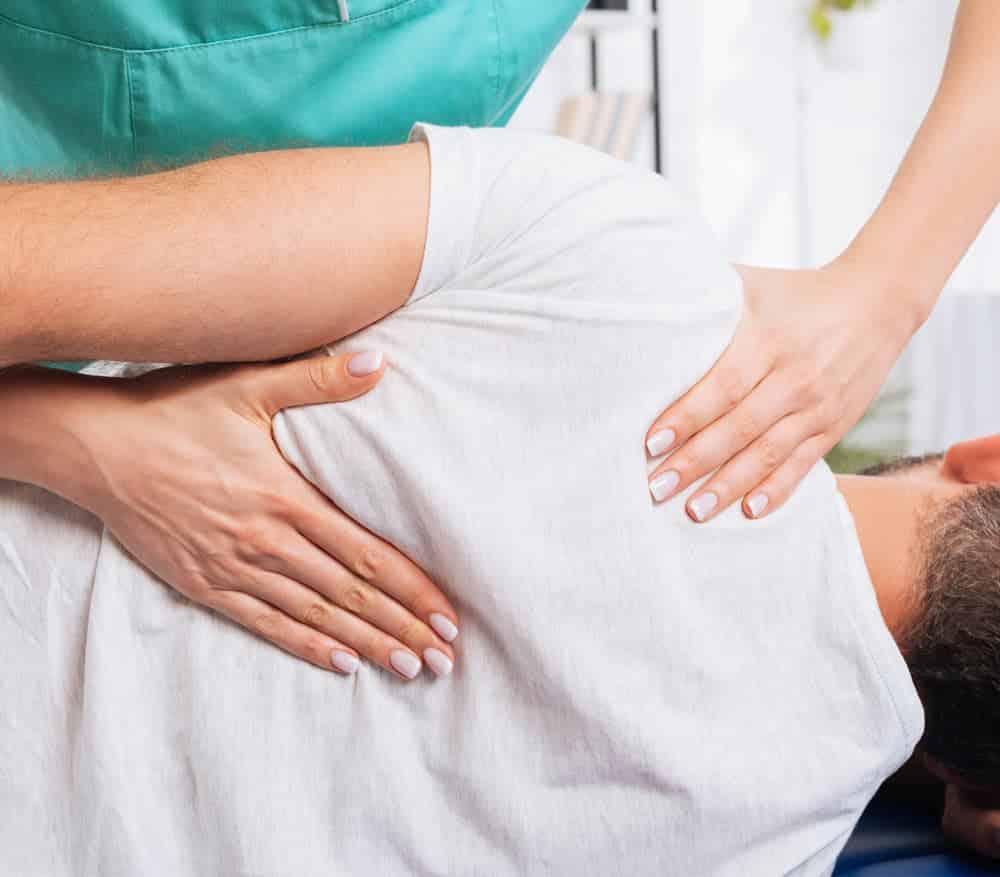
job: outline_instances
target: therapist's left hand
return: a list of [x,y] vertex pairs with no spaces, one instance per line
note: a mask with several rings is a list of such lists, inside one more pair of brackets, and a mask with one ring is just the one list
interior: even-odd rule
[[327,670],[352,674],[361,656],[404,679],[414,678],[424,663],[440,676],[450,671],[455,657],[449,642],[457,633],[455,610],[431,580],[399,551],[345,515],[283,457],[272,434],[272,417],[286,407],[353,400],[372,389],[385,372],[380,360],[371,354],[322,356],[280,364],[211,365],[162,369],[131,380],[90,378],[67,399],[63,419],[76,439],[66,446],[87,449],[77,474],[64,481],[63,495],[97,514],[128,551],[166,583],[197,604],[220,613],[287,652]]
[[847,262],[833,262],[821,269],[792,271],[739,266],[744,288],[744,312],[731,343],[704,378],[656,419],[646,436],[647,450],[654,457],[670,451],[670,456],[650,475],[649,486],[656,501],[665,500],[717,469],[686,502],[687,513],[695,522],[708,520],[741,498],[744,515],[755,519],[778,509],[813,465],[837,443],[865,412],[920,320],[907,310],[907,301],[877,288],[869,276]]

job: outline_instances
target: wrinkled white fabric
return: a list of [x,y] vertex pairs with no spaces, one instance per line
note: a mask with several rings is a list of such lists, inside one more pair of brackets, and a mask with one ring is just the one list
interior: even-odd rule
[[410,304],[332,350],[384,349],[392,367],[375,391],[349,404],[296,408],[276,418],[276,435],[285,454],[346,511],[399,546],[429,571],[456,603],[461,627],[454,676],[404,683],[369,664],[347,679],[300,662],[180,597],[138,567],[92,517],[33,487],[0,483],[0,857],[0,872],[20,875],[628,875],[730,875],[827,874],[860,812],[882,780],[904,761],[922,732],[922,712],[905,665],[881,619],[851,520],[829,469],[817,465],[788,504],[761,522],[746,522],[735,508],[705,526],[690,523],[680,500],[654,507],[647,492],[643,434],[653,416],[703,374],[727,344],[739,317],[742,288],[709,235],[661,179],[567,142],[515,133],[420,128],[433,153],[431,222],[424,267]]

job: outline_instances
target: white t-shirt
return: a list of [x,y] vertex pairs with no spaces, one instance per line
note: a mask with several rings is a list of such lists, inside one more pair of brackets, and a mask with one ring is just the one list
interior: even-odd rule
[[382,349],[392,365],[377,389],[352,403],[293,409],[275,419],[282,452],[345,510],[419,562],[453,599],[462,624],[454,675],[405,683],[370,664],[345,679],[298,661],[179,596],[138,567],[92,517],[32,488],[0,482],[0,643],[8,659],[0,679],[0,871],[25,875],[199,874],[214,875],[729,875],[826,874],[874,790],[907,758],[922,732],[922,710],[901,656],[882,621],[849,514],[829,469],[819,464],[784,508],[755,523],[733,508],[704,526],[689,522],[680,499],[655,507],[646,488],[645,430],[653,417],[705,372],[730,340],[742,306],[740,282],[701,223],[659,178],[565,141],[517,133],[424,127],[432,152],[431,223],[422,274],[407,306],[331,350]]

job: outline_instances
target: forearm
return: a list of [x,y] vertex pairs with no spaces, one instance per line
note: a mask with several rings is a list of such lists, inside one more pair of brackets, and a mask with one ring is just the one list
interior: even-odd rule
[[1000,36],[1000,5],[993,0],[962,0],[955,24],[948,60],[936,97],[897,174],[877,210],[841,258],[857,264],[873,274],[892,295],[905,296],[915,327],[927,317],[947,280],[1000,199],[1000,57],[994,49]]
[[422,260],[429,203],[429,160],[424,143],[367,149],[304,149],[234,156],[159,174],[110,180],[0,184],[0,362],[45,359],[106,359],[183,362],[267,359],[297,353],[360,329],[401,305],[413,288]]

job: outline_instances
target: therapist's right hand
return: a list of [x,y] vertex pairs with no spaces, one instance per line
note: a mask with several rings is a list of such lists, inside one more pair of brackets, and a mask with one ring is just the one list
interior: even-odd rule
[[321,356],[279,364],[175,367],[155,371],[138,378],[104,381],[101,405],[78,430],[94,463],[81,504],[94,511],[135,558],[186,597],[227,617],[288,652],[327,670],[354,673],[361,657],[377,663],[403,680],[415,677],[425,662],[438,676],[450,672],[454,656],[448,641],[457,636],[456,613],[442,593],[412,561],[345,515],[283,458],[272,436],[271,419],[282,408],[326,402],[344,402],[370,391],[383,376],[384,366],[377,354]]

